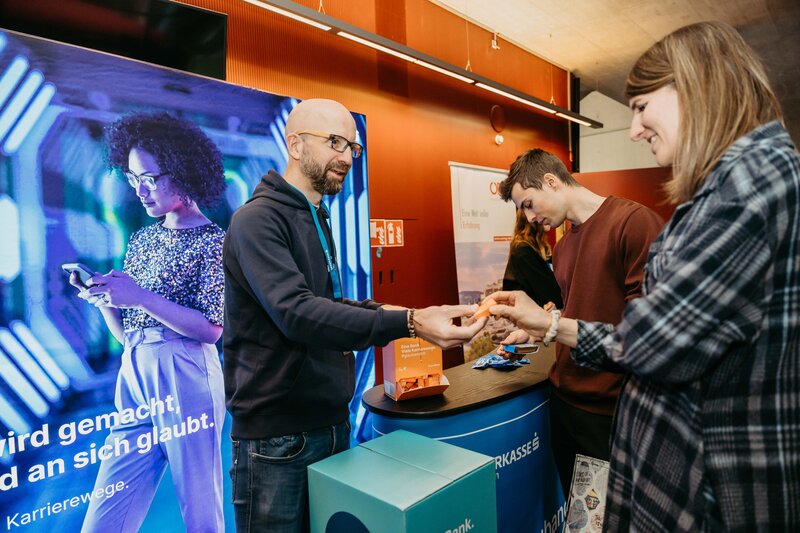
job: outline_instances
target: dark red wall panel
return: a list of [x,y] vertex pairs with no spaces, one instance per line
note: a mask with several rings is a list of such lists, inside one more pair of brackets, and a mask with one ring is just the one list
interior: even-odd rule
[[666,202],[662,189],[664,184],[671,177],[671,168],[658,168],[635,169],[585,173],[575,173],[575,178],[584,186],[603,196],[614,195],[630,199],[654,209],[666,222],[672,215],[676,206]]

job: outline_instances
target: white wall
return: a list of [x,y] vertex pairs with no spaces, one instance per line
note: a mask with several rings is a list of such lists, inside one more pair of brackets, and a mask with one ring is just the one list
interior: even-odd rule
[[598,129],[580,126],[580,172],[588,172],[657,167],[656,161],[645,141],[632,142],[629,137],[629,130],[632,113],[628,107],[594,90],[580,101],[580,113],[604,124],[604,128]]

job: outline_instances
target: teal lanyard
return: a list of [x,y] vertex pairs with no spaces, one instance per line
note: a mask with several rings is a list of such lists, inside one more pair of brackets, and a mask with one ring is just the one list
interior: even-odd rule
[[[338,268],[330,251],[328,244],[321,227],[315,206],[303,195],[307,202],[313,219],[324,254],[328,271],[332,282],[334,299],[337,300],[342,300],[341,282]],[[291,186],[301,194],[304,194],[293,185]]]
[[325,257],[328,271],[332,281],[334,298],[336,300],[341,300],[342,296],[341,287],[341,283],[338,268],[333,258],[319,221],[316,209],[312,203],[308,201],[309,206],[316,228]]
[[[295,190],[307,201],[318,235],[324,254],[326,261],[327,269],[329,273],[333,287],[334,300],[341,300],[342,296],[340,276],[338,268],[330,251],[327,240],[324,235],[318,217],[316,208],[305,196],[300,190],[293,185],[287,182]],[[321,200],[321,206],[326,210]],[[333,239],[332,232],[330,237]]]

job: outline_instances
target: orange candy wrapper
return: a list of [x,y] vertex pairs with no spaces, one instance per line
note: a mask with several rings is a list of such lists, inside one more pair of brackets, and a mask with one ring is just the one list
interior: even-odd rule
[[486,298],[479,307],[475,313],[472,318],[481,318],[490,316],[490,312],[489,309],[494,306],[499,304],[492,298]]

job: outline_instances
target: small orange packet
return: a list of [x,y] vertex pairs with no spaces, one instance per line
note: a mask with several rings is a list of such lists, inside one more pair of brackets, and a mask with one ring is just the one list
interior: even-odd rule
[[496,301],[492,298],[486,298],[483,302],[473,316],[473,318],[479,318],[488,317],[490,314],[489,308],[493,306],[498,305]]

